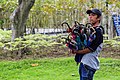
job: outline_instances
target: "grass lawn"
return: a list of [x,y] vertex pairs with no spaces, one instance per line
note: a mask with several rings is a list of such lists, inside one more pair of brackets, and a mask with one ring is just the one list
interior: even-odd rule
[[[35,60],[29,59],[17,61],[1,61],[0,64],[0,80],[79,80],[78,67],[74,61],[73,57],[67,57],[63,58],[58,58],[48,59],[50,58]],[[100,70],[97,71],[95,75],[94,80],[120,80],[120,60],[104,58],[100,58],[101,63],[101,67]]]

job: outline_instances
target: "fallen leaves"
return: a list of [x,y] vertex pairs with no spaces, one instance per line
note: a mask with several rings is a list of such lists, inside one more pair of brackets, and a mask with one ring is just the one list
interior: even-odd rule
[[36,64],[31,64],[32,67],[38,66],[38,63],[34,63]]

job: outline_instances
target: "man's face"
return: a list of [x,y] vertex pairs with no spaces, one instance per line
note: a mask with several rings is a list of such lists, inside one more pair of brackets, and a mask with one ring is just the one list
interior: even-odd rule
[[96,14],[92,13],[89,14],[89,19],[90,23],[94,24],[93,25],[97,23],[98,21],[99,23],[100,18],[98,18]]

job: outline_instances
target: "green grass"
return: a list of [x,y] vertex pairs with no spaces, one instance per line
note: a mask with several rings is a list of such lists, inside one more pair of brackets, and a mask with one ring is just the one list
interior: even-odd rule
[[[1,61],[0,64],[0,80],[79,80],[78,67],[74,61],[73,57],[68,57],[66,58],[61,58],[47,59],[49,58],[44,59],[34,60],[30,59],[17,61]],[[106,59],[102,58],[100,59],[101,63],[101,67],[100,70],[97,71],[94,78],[96,80],[119,80],[120,78],[120,60],[110,59]],[[33,67],[31,64],[38,64],[38,65]],[[74,74],[74,76],[71,75]]]

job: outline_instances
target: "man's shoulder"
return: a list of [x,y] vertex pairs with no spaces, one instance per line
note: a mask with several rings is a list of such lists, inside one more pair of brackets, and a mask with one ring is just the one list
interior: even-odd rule
[[103,26],[99,25],[101,26],[96,27],[96,31],[101,33],[104,34],[104,30]]

